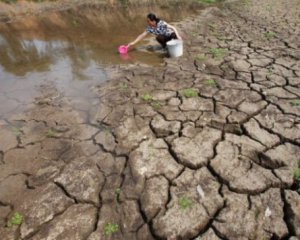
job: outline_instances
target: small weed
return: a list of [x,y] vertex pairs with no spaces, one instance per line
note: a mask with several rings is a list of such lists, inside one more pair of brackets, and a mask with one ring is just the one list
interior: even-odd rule
[[106,236],[110,236],[115,233],[119,231],[119,225],[114,223],[108,223],[105,225],[104,232]]
[[12,128],[12,129],[18,139],[21,137],[22,133],[20,129],[21,128],[15,127]]
[[120,83],[120,89],[123,90],[123,91],[128,89],[128,84],[126,83]]
[[204,60],[208,60],[207,59],[205,55],[201,55],[201,54],[197,56],[196,59],[197,60],[201,62],[206,61]]
[[121,188],[116,188],[115,191],[117,202],[120,202],[120,198],[119,200],[121,192]]
[[266,75],[271,76],[273,74],[273,70],[271,68],[269,69],[268,70],[268,74]]
[[216,28],[216,26],[214,24],[210,23],[208,25],[210,29],[215,30]]
[[101,130],[106,133],[110,132],[111,133],[114,131],[108,126],[104,124],[101,124],[100,122],[99,126],[100,130]]
[[74,27],[78,27],[79,25],[79,21],[77,19],[73,19],[72,22],[72,23]]
[[184,197],[180,197],[178,200],[178,205],[179,205],[181,209],[186,209],[191,207],[193,203],[191,199],[188,197],[182,196]]
[[300,106],[300,100],[292,100],[290,103],[291,106],[294,107]]
[[129,3],[129,0],[119,0],[119,1],[121,4],[122,5],[127,7]]
[[250,1],[248,0],[241,0],[241,4],[245,6],[249,5],[250,3]]
[[54,138],[58,137],[58,133],[54,130],[53,129],[49,129],[47,133],[47,137],[50,138]]
[[147,101],[152,101],[153,99],[153,97],[149,94],[144,94],[142,97],[143,100],[149,102]]
[[207,4],[212,4],[217,2],[217,0],[198,0],[199,2]]
[[264,35],[268,40],[275,37],[277,35],[275,33],[271,31],[267,31]]
[[198,94],[197,90],[192,88],[187,88],[189,89],[185,89],[181,90],[181,95],[182,95],[187,98],[196,97],[198,96]]
[[300,168],[297,168],[294,172],[294,176],[297,181],[300,181]]
[[217,82],[213,79],[208,79],[204,82],[208,85],[211,86],[216,86],[217,84]]
[[213,56],[213,57],[218,59],[223,58],[228,51],[227,49],[219,48],[210,48],[210,52]]
[[151,106],[155,108],[159,108],[162,107],[161,103],[157,101],[153,101],[151,104]]
[[300,20],[299,20],[297,21],[296,22],[296,26],[300,26]]
[[272,10],[272,6],[270,5],[269,4],[266,8],[267,11],[271,11]]
[[13,225],[17,225],[17,226],[22,224],[23,220],[23,215],[17,212],[11,217],[12,218],[8,221],[7,225],[8,227],[12,227]]
[[255,220],[257,220],[261,211],[260,210],[259,208],[255,208],[254,212],[255,214]]

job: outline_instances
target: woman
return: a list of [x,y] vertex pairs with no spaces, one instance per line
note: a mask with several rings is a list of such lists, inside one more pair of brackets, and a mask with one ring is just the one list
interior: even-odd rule
[[148,26],[147,26],[145,31],[141,34],[132,42],[127,45],[129,47],[135,44],[144,38],[148,35],[148,33],[154,34],[157,36],[156,39],[162,46],[164,48],[166,47],[166,43],[172,39],[182,39],[177,30],[174,26],[170,25],[164,21],[163,21],[156,17],[156,15],[150,12],[147,16],[147,20]]

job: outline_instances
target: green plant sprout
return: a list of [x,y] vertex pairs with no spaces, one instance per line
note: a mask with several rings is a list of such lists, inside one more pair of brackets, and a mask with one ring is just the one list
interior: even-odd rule
[[205,55],[201,55],[201,54],[197,56],[196,59],[197,60],[201,62],[205,61],[207,59]]
[[217,0],[198,0],[199,2],[207,4],[212,4],[217,2]]
[[162,105],[161,103],[157,101],[153,101],[151,104],[151,106],[155,108],[159,108],[163,106]]
[[211,86],[216,86],[217,84],[217,82],[213,79],[208,79],[204,82],[208,85]]
[[146,93],[148,94],[144,94],[142,97],[143,100],[149,102],[147,101],[152,101],[153,99],[153,98],[150,94]]
[[223,58],[228,51],[227,49],[221,48],[210,48],[209,52],[210,50],[210,52],[213,56],[213,57],[218,59]]
[[106,236],[110,236],[115,233],[119,231],[119,225],[114,223],[107,223],[104,228],[104,232]]
[[47,137],[50,138],[54,138],[58,137],[58,133],[54,130],[53,129],[49,129],[47,133]]
[[128,88],[128,84],[126,83],[121,83],[120,85],[120,89],[123,90],[127,90]]
[[17,138],[19,139],[22,133],[20,129],[21,128],[15,127],[12,128],[12,129],[14,132]]
[[181,94],[185,97],[187,98],[196,97],[198,96],[198,94],[197,90],[192,88],[187,88],[189,89],[185,89],[181,90]]
[[268,40],[276,36],[276,34],[275,33],[271,31],[267,31],[264,35]]
[[182,196],[184,197],[180,197],[178,200],[178,205],[179,205],[181,209],[186,209],[191,207],[193,203],[193,201],[188,197]]
[[23,215],[17,212],[11,217],[12,218],[8,221],[7,225],[8,227],[12,227],[13,225],[17,226],[22,224],[23,220]]
[[115,191],[117,202],[121,201],[120,200],[119,197],[120,199],[121,189],[122,188],[116,188]]
[[297,168],[294,172],[294,176],[297,181],[300,181],[300,168]]
[[290,103],[291,106],[294,107],[300,106],[300,100],[292,100]]

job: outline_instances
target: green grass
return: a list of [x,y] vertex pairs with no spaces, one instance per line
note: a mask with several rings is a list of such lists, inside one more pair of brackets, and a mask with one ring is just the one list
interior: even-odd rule
[[13,127],[12,129],[18,139],[20,138],[22,134],[21,129],[17,127]]
[[114,223],[107,223],[104,228],[104,232],[106,236],[110,236],[119,231],[119,225]]
[[161,108],[162,106],[162,104],[161,103],[157,101],[153,101],[151,104],[152,107],[157,108]]
[[144,94],[142,97],[143,100],[148,102],[153,100],[153,96],[147,93],[148,94]]
[[269,39],[268,40],[275,37],[277,35],[275,33],[271,31],[266,31],[268,32],[264,33],[265,38]]
[[49,129],[47,133],[47,137],[50,138],[54,138],[58,137],[58,133],[54,130],[53,129]]
[[121,188],[116,188],[115,191],[116,198],[117,202],[120,202],[120,198],[119,200],[121,192]]
[[197,56],[196,59],[197,60],[201,62],[205,61],[206,59],[207,61],[207,57],[205,55],[201,54]]
[[245,6],[249,5],[250,4],[250,0],[241,0],[241,4]]
[[290,103],[291,106],[294,107],[300,106],[300,100],[292,100]]
[[213,79],[208,79],[204,82],[208,85],[211,86],[216,86],[217,84],[217,82]]
[[272,10],[272,6],[270,5],[269,4],[266,8],[267,11],[271,11]]
[[198,94],[197,90],[192,88],[187,88],[189,89],[184,89],[180,91],[181,95],[182,95],[187,98],[197,97],[198,95]]
[[297,168],[294,172],[294,176],[297,181],[300,181],[300,168]]
[[218,2],[217,0],[199,0],[197,1],[203,3],[208,4],[212,4]]
[[17,226],[22,224],[24,218],[23,215],[17,212],[9,219],[9,220],[7,224],[8,227]]
[[191,207],[193,203],[193,201],[188,197],[182,196],[184,197],[180,197],[178,200],[178,205],[179,205],[181,209],[187,209]]
[[209,51],[213,56],[215,58],[220,59],[224,57],[228,51],[228,49],[222,48],[210,48]]
[[120,89],[124,91],[128,89],[128,84],[126,83],[120,83],[119,88],[120,86]]

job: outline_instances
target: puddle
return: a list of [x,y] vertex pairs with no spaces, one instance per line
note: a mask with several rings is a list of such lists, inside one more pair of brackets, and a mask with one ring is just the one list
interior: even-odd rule
[[164,53],[157,51],[145,51],[145,42],[140,44],[125,57],[121,57],[117,52],[117,46],[133,41],[137,35],[144,31],[146,23],[145,15],[150,12],[154,12],[163,19],[169,22],[179,21],[196,12],[191,6],[182,6],[178,5],[152,8],[150,6],[136,9],[113,10],[109,8],[105,9],[98,9],[94,7],[87,7],[52,13],[39,17],[27,17],[18,22],[0,24],[0,99],[2,103],[0,110],[0,118],[7,118],[12,114],[22,111],[31,104],[34,98],[39,95],[39,86],[49,83],[54,84],[56,88],[66,96],[74,106],[83,106],[81,111],[88,111],[95,99],[89,88],[107,80],[106,68],[118,64],[141,63],[156,66],[163,63]]

